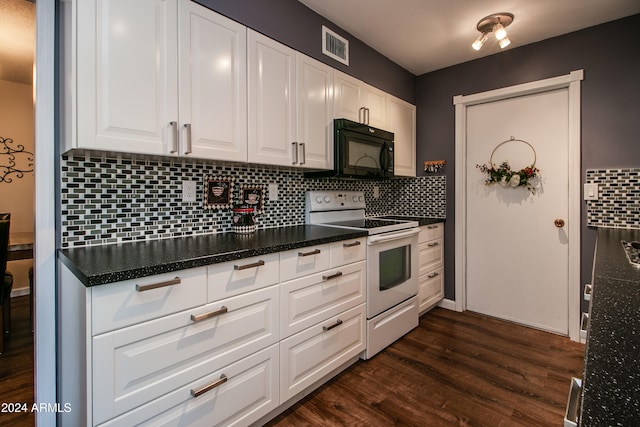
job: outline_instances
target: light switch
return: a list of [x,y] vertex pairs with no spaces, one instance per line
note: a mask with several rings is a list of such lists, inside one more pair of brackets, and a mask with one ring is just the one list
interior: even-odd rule
[[269,185],[268,183],[269,200],[273,201],[277,201],[278,199],[278,184],[276,183],[270,183]]
[[598,192],[598,184],[596,183],[585,183],[584,186],[584,200],[598,200],[599,195]]
[[197,181],[182,181],[182,202],[196,202],[197,196]]

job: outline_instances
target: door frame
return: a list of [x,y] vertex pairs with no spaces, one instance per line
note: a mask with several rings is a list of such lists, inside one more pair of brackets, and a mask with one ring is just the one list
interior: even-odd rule
[[467,127],[467,107],[490,102],[560,89],[567,88],[569,97],[568,172],[569,200],[567,224],[568,242],[568,294],[569,338],[574,341],[579,341],[580,323],[580,248],[581,224],[581,83],[584,74],[582,70],[576,70],[566,75],[498,89],[464,96],[460,95],[452,97],[455,108],[455,311],[466,311],[467,211],[466,177]]

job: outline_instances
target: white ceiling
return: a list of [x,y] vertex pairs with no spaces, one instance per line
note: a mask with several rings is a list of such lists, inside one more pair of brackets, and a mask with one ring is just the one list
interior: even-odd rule
[[506,50],[635,14],[640,13],[640,0],[392,0],[298,0],[399,65],[416,75],[421,74],[497,53],[501,50],[492,36],[478,52],[470,47],[479,34],[476,28],[478,21],[488,15],[501,12],[509,12],[515,15],[514,21],[507,29],[511,43]]

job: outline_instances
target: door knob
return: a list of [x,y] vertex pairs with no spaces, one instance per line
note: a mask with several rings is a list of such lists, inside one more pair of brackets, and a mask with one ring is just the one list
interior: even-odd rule
[[554,224],[556,227],[560,228],[564,226],[565,225],[565,221],[562,219],[555,219]]

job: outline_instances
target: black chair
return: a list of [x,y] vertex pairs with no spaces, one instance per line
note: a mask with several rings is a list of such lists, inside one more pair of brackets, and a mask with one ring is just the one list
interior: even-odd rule
[[11,315],[10,310],[10,298],[13,282],[13,277],[10,272],[6,272],[7,257],[10,226],[10,220],[4,219],[0,215],[0,276],[3,280],[2,288],[0,291],[0,308],[2,312],[0,316],[0,329],[3,333],[3,336],[0,340],[0,353],[4,352],[4,333],[8,333],[10,330]]

